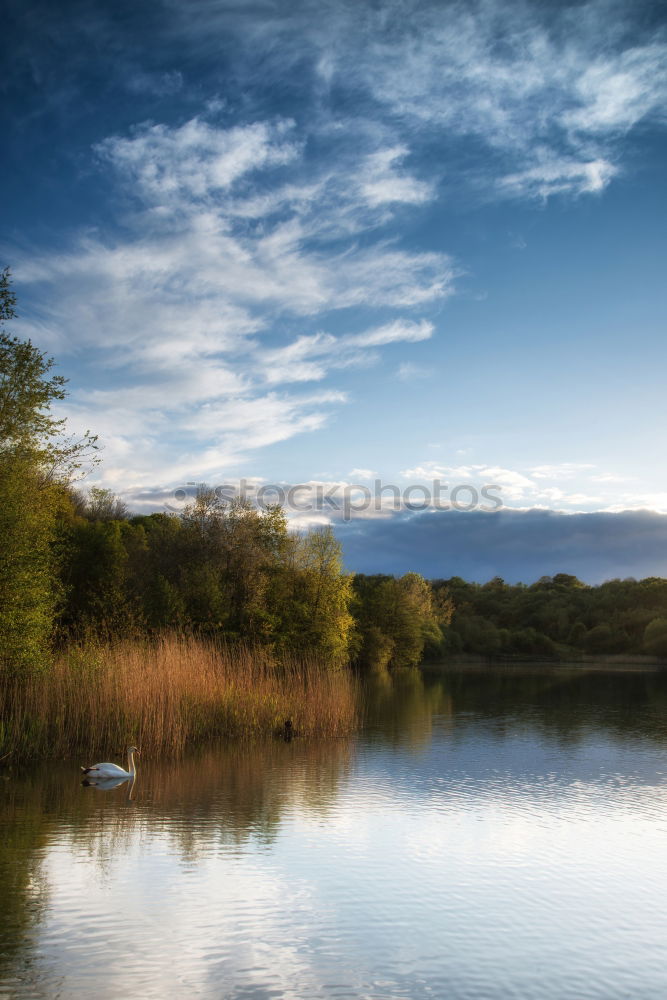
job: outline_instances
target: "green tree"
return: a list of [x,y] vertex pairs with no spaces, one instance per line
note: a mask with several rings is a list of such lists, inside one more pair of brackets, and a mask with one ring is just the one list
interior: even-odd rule
[[62,572],[66,601],[61,617],[61,625],[67,633],[78,635],[95,632],[110,636],[128,631],[135,623],[137,615],[133,611],[127,580],[128,549],[127,526],[121,521],[92,521],[78,517],[65,533]]
[[352,595],[352,576],[342,572],[342,548],[331,527],[315,528],[297,539],[294,555],[294,565],[291,570],[293,585],[290,602],[282,610],[283,631],[289,636],[289,644],[321,656],[335,665],[347,660],[354,621],[350,611]]
[[400,578],[385,576],[357,576],[354,581],[355,597],[354,612],[357,622],[359,662],[368,669],[381,669],[388,667],[415,666],[421,662],[426,645],[435,650],[441,647],[444,627],[451,619],[452,607],[449,594],[441,589],[435,597],[432,587],[419,574],[409,573]]
[[601,623],[590,630],[585,637],[585,647],[588,653],[609,653],[614,651],[613,642],[613,633],[611,627],[608,623]]
[[70,479],[78,472],[86,459],[95,456],[97,438],[87,433],[80,439],[65,436],[66,420],[54,418],[51,409],[52,404],[65,398],[67,381],[62,375],[51,375],[55,362],[31,343],[9,335],[4,328],[4,323],[16,317],[14,295],[11,289],[9,268],[5,268],[0,274],[0,454],[19,453],[31,459],[39,469],[41,476],[47,479],[56,479],[61,483]]
[[0,455],[0,610],[0,663],[5,673],[15,674],[45,668],[49,659],[49,643],[60,592],[55,554],[53,548],[58,512],[62,497],[54,484],[45,482],[39,467],[29,454],[4,450]]
[[185,603],[178,589],[163,576],[159,573],[149,583],[143,593],[144,618],[149,627],[158,629],[175,628],[180,628],[185,620]]
[[667,618],[655,618],[646,627],[643,640],[645,650],[650,654],[661,657],[667,657]]
[[568,634],[567,640],[568,644],[576,647],[580,647],[584,645],[587,633],[586,625],[580,621],[576,621],[572,626]]
[[51,405],[65,397],[65,378],[51,374],[54,362],[29,342],[6,334],[3,323],[15,317],[15,298],[11,288],[9,270],[0,272],[0,539],[0,665],[6,673],[14,674],[44,667],[48,661],[49,643],[60,593],[55,546],[59,513],[67,504],[65,484],[96,441],[87,435],[80,441],[64,438],[64,421],[52,416]]
[[129,514],[128,508],[124,501],[110,490],[98,487],[91,487],[85,500],[84,509],[85,516],[90,520],[98,521],[125,520]]
[[[18,446],[23,451],[34,449],[44,452],[47,441],[51,444],[54,438],[63,432],[64,420],[56,420],[50,410],[52,402],[65,398],[65,378],[58,375],[48,377],[55,362],[35,348],[30,341],[23,341],[6,333],[4,328],[0,328],[0,448],[3,452],[14,451]],[[15,297],[11,289],[9,268],[5,268],[0,274],[0,325],[15,317]]]

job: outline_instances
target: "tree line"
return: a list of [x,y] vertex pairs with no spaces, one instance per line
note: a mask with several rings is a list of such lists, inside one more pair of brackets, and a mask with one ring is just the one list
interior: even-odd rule
[[97,438],[89,433],[78,439],[67,436],[65,422],[54,417],[50,407],[66,396],[66,379],[52,373],[54,362],[31,343],[7,334],[3,324],[16,315],[9,271],[0,271],[0,669],[8,676],[46,668],[54,649],[82,639],[150,636],[167,631],[224,637],[267,646],[277,653],[311,653],[333,665],[352,663],[366,669],[414,666],[422,661],[464,652],[486,656],[562,657],[572,653],[647,653],[667,657],[667,580],[614,580],[593,588],[564,572],[528,585],[508,585],[500,577],[480,586],[457,577],[429,582],[417,573],[369,576],[344,572],[340,544],[329,526],[299,534],[289,530],[284,513],[278,506],[260,510],[241,500],[225,501],[205,487],[180,514],[156,513],[134,517],[111,491],[95,487],[84,493],[77,488],[77,478],[99,460]]
[[54,362],[32,344],[7,334],[3,323],[15,317],[15,302],[7,269],[0,273],[0,664],[7,675],[45,668],[54,647],[85,638],[137,637],[167,631],[224,637],[268,645],[274,650],[313,654],[334,665],[353,662],[365,665],[402,666],[418,664],[427,643],[441,642],[450,611],[449,602],[436,599],[429,583],[413,572],[399,579],[355,577],[343,571],[341,547],[330,527],[315,528],[303,534],[291,532],[279,506],[260,510],[241,500],[226,502],[204,487],[181,514],[156,513],[133,517],[113,492],[96,487],[83,494],[77,487],[77,478],[99,460],[97,439],[88,433],[80,439],[67,438],[65,424],[52,415],[51,406],[66,397],[65,378],[52,374]]
[[570,574],[560,573],[552,577],[546,576],[531,585],[510,585],[498,577],[483,585],[467,582],[459,577],[434,581],[432,585],[435,595],[445,594],[453,602],[454,613],[442,647],[445,653],[472,653],[490,657],[507,656],[561,658],[573,653],[594,655],[645,654],[667,658],[667,580],[655,577],[644,579],[614,579],[597,586],[588,586]]

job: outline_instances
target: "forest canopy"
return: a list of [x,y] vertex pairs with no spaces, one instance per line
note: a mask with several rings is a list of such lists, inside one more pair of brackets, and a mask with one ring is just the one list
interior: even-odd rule
[[434,593],[446,594],[455,608],[445,645],[449,653],[467,652],[489,657],[510,656],[558,658],[577,653],[587,655],[644,654],[667,657],[667,580],[659,578],[611,580],[597,586],[588,586],[572,575],[560,573],[552,577],[544,577],[530,585],[509,585],[498,577],[484,584],[469,583],[458,577],[433,582]]

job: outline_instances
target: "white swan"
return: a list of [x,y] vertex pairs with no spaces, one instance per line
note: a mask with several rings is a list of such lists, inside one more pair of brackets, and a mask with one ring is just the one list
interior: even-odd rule
[[133,746],[127,747],[128,761],[128,769],[126,770],[113,763],[106,762],[96,764],[90,767],[81,767],[82,773],[98,778],[123,778],[134,777],[136,773],[134,758],[134,753],[140,754],[140,750]]

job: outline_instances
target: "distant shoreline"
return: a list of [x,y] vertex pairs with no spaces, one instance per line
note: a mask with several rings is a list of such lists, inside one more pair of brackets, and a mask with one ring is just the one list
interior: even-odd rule
[[638,671],[659,672],[667,669],[667,660],[645,654],[627,654],[601,655],[583,654],[578,658],[559,659],[534,656],[507,656],[485,657],[474,654],[458,654],[442,660],[425,661],[421,665],[421,669],[433,671],[450,668],[511,667],[570,668],[604,671]]

